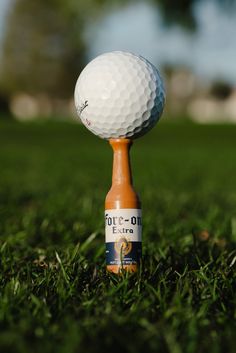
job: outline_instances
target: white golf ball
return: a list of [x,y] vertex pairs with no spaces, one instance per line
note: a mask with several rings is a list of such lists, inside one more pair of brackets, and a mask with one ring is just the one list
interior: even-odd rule
[[165,93],[162,80],[158,71],[149,61],[142,57],[128,52],[115,51],[100,55],[90,62],[81,73],[77,81],[75,89],[75,103],[77,112],[84,125],[95,134],[105,139],[116,138],[135,138],[144,134],[152,128],[160,118],[164,107],[165,99]]

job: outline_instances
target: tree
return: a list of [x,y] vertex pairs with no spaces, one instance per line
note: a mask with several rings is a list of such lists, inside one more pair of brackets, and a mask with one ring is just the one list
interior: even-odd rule
[[[159,7],[162,13],[165,25],[179,24],[186,29],[191,31],[196,29],[197,25],[194,12],[194,6],[200,0],[150,0]],[[231,11],[235,10],[235,6],[236,0],[213,0],[216,2],[225,10]]]
[[[86,1],[82,1],[80,6],[75,6],[76,1],[70,0],[65,1],[59,0],[47,0],[46,4],[40,0],[17,0],[9,16],[8,25],[3,48],[3,55],[0,87],[8,94],[17,91],[26,91],[30,93],[41,92],[46,92],[51,95],[55,95],[65,97],[72,91],[75,79],[75,73],[79,73],[85,62],[86,45],[81,34],[83,30],[85,20],[83,6]],[[87,11],[89,7],[87,4]]]

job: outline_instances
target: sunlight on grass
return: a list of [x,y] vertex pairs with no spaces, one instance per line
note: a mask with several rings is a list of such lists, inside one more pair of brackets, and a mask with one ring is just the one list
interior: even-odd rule
[[[0,351],[32,352],[32,343],[36,352],[63,352],[103,352],[108,349],[114,352],[210,352],[234,352],[235,310],[235,276],[236,256],[235,243],[236,165],[235,160],[236,126],[197,126],[190,124],[161,124],[146,136],[135,142],[131,152],[135,185],[141,196],[144,222],[142,264],[138,274],[117,276],[105,272],[104,226],[103,219],[104,200],[111,183],[112,154],[108,143],[93,136],[81,126],[60,123],[28,124],[0,123],[0,242],[1,280],[0,321],[2,329],[0,336]],[[124,338],[135,336],[135,343]]]

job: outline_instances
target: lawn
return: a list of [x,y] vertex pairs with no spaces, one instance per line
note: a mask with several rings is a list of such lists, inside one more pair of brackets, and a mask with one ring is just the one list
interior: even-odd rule
[[92,135],[82,126],[75,124],[41,122],[24,124],[2,121],[0,125],[0,351],[13,353],[96,353],[115,352],[234,353],[236,349],[236,191],[236,126],[200,126],[188,123],[171,123],[161,122],[154,130],[134,143],[131,154],[134,183],[141,197],[143,209],[143,257],[142,266],[138,274],[120,276],[110,275],[105,272],[104,229],[104,200],[111,181],[112,153],[108,143]]

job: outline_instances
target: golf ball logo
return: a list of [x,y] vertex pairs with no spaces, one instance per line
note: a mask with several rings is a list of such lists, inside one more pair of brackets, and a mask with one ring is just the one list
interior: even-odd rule
[[84,100],[86,101],[80,105],[76,106],[76,110],[78,115],[81,116],[82,113],[85,108],[88,107],[88,100]]

